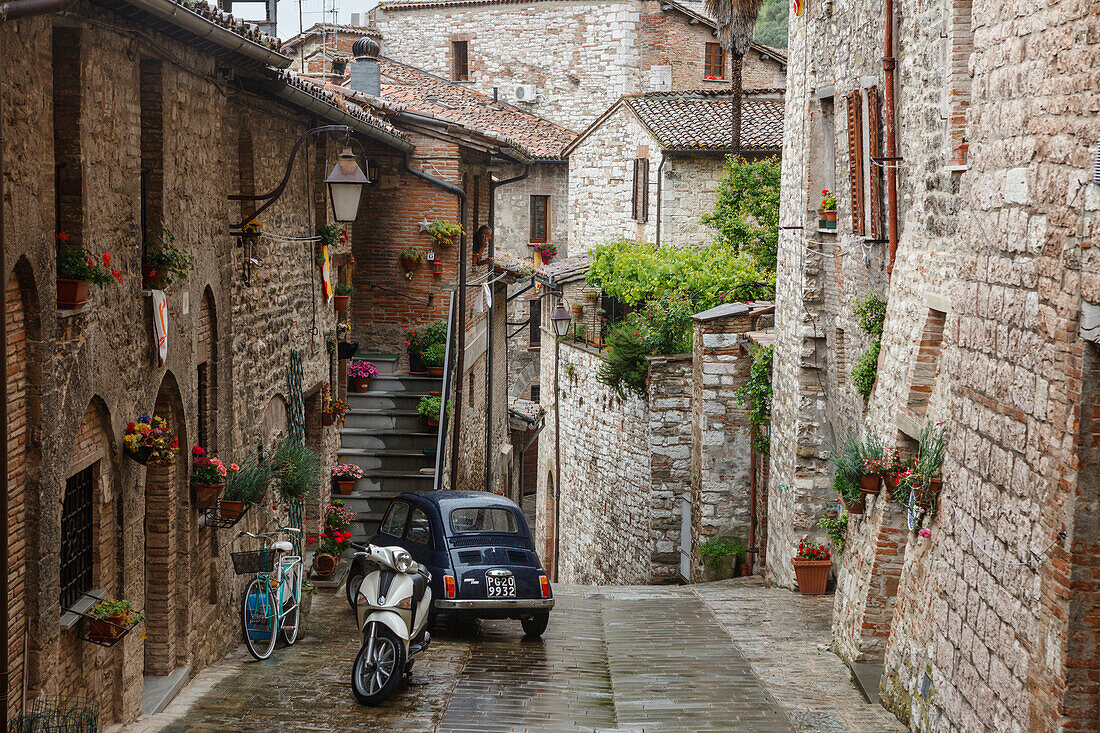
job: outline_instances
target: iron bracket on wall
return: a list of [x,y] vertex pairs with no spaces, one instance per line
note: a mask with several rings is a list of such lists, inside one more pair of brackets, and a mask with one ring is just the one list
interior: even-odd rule
[[433,306],[434,293],[429,293],[427,300],[415,297],[402,292],[379,284],[368,282],[367,284],[371,290],[379,289],[425,305],[429,307]]

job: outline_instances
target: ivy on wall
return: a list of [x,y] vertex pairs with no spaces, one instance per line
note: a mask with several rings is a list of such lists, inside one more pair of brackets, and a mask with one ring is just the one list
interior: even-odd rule
[[852,310],[858,321],[861,330],[871,341],[870,346],[861,355],[851,373],[852,382],[859,394],[866,398],[870,396],[877,378],[877,368],[886,313],[887,302],[876,294],[870,293],[853,305]]
[[749,379],[735,394],[741,407],[747,407],[750,421],[753,449],[757,454],[767,455],[770,448],[770,426],[772,399],[772,367],[774,346],[753,348]]

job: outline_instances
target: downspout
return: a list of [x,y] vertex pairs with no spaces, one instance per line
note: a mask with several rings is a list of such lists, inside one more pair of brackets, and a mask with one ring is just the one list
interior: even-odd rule
[[889,251],[887,269],[888,277],[892,275],[898,245],[897,156],[896,136],[895,125],[894,74],[896,63],[893,46],[894,12],[894,0],[885,0],[885,22],[883,67],[884,71],[884,93],[885,163],[888,185],[888,231]]
[[466,328],[466,269],[467,233],[465,228],[468,200],[466,193],[461,187],[413,167],[410,154],[407,150],[404,157],[405,172],[450,192],[458,197],[460,204],[460,224],[462,231],[460,238],[458,300],[459,315],[458,324],[456,365],[457,376],[454,394],[454,410],[453,441],[451,454],[450,489],[455,489],[457,485],[457,470],[463,388],[462,390]]
[[[489,309],[488,329],[486,393],[487,397],[486,416],[485,473],[484,482],[486,492],[492,492],[492,452],[494,431],[493,416],[494,335],[494,320],[495,301]],[[530,164],[525,162],[523,172],[519,175],[495,183],[490,175],[489,198],[489,225],[493,233],[489,241],[487,254],[490,258],[489,281],[495,274],[495,265],[492,259],[495,251],[495,194],[498,187],[526,179],[530,172]],[[505,321],[507,321],[507,307],[505,303]],[[505,349],[505,358],[507,358],[507,349]],[[507,374],[507,366],[504,373]]]
[[662,190],[663,178],[663,171],[667,158],[664,150],[662,150],[660,163],[657,170],[657,187],[656,196],[657,200],[656,215],[656,226],[655,243],[658,248],[661,244],[661,224],[662,202],[663,188]]
[[756,461],[757,455],[750,435],[750,513],[749,536],[749,546],[746,554],[749,576],[753,573],[756,552],[757,498],[756,475]]
[[[0,330],[4,351],[0,358],[0,381],[3,385],[3,398],[0,402],[0,424],[5,427],[0,443],[0,516],[4,517],[0,551],[0,567],[6,587],[10,572],[9,531],[7,518],[9,514],[8,459],[8,391],[7,347],[8,341],[6,314],[0,321]],[[10,677],[9,630],[9,598],[0,603],[0,705],[2,726],[0,730],[6,731],[9,726],[9,701],[8,697]],[[15,0],[0,4],[0,26],[9,21],[41,14],[60,12],[72,4],[75,0]],[[3,185],[4,177],[0,174],[0,283],[6,300],[8,274],[4,228]],[[4,171],[4,159],[2,95],[0,92],[0,172]],[[27,677],[27,658],[24,654],[23,670],[24,684]],[[0,31],[0,59],[3,58],[3,35]]]

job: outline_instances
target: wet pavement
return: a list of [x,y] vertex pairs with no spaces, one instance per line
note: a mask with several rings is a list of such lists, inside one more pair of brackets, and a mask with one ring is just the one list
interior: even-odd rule
[[[832,597],[807,602],[785,591],[769,590],[753,580],[691,587],[559,587],[550,625],[542,640],[525,639],[518,622],[505,620],[439,627],[429,651],[416,662],[410,684],[383,706],[367,709],[356,704],[350,689],[350,669],[359,645],[352,615],[342,595],[317,595],[298,644],[279,649],[265,662],[253,662],[243,647],[219,664],[200,672],[165,712],[124,728],[127,733],[162,731],[396,731],[432,733],[563,732],[633,733],[673,731],[770,733],[784,731],[892,731],[901,729],[882,708],[863,703],[838,658],[822,648],[822,624]],[[800,622],[799,608],[813,619],[808,627]],[[748,614],[736,612],[744,599]]]

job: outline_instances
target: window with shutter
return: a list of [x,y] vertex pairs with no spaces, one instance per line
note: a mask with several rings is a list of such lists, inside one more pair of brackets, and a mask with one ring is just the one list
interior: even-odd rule
[[636,158],[634,162],[632,202],[632,218],[636,221],[645,223],[648,219],[648,182],[649,160],[645,158]]
[[530,199],[530,209],[531,213],[530,230],[530,242],[535,243],[546,243],[548,240],[548,206],[549,196],[543,195],[533,195]]
[[880,107],[877,87],[872,86],[864,90],[867,104],[868,156],[868,197],[869,203],[870,237],[879,241],[884,238],[883,225],[883,216],[882,165],[873,161],[882,157]]
[[860,235],[865,234],[864,219],[864,192],[862,124],[862,102],[860,92],[856,89],[847,95],[847,123],[849,166],[850,194],[853,234]]

